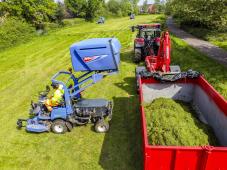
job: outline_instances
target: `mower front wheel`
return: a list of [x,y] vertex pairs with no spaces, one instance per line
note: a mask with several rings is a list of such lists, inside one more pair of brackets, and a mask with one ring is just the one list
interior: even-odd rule
[[53,122],[51,126],[51,129],[54,133],[59,134],[65,134],[63,133],[67,132],[67,128],[66,123],[64,120],[58,119],[54,121]]
[[106,133],[109,129],[109,123],[104,121],[105,120],[100,119],[102,120],[97,121],[95,125],[95,131],[99,133]]

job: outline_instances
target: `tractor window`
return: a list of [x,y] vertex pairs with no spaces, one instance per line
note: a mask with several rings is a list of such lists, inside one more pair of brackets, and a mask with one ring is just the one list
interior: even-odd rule
[[141,33],[141,37],[144,38],[151,39],[155,37],[154,31],[142,31]]
[[161,33],[161,31],[156,29],[144,29],[140,31],[140,37],[142,38],[146,38],[150,40],[157,37],[160,37]]

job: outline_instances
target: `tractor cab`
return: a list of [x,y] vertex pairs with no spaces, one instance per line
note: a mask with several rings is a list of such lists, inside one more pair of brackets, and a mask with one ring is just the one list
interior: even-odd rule
[[158,53],[159,48],[160,44],[160,39],[161,33],[160,24],[140,24],[142,25],[133,26],[132,28],[132,32],[134,32],[136,28],[138,30],[136,38],[134,41],[134,51],[135,55],[133,59],[135,63],[136,62],[140,62],[140,61],[145,59],[146,56],[155,55],[159,54]]
[[140,30],[138,34],[137,33],[137,37],[146,39],[153,40],[155,38],[160,38],[161,32],[161,30],[152,29],[148,28],[149,29],[145,28],[141,30]]

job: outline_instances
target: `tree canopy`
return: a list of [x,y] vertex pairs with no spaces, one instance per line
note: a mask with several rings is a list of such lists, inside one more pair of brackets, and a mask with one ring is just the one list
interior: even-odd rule
[[16,17],[25,19],[27,22],[39,27],[43,22],[52,21],[56,20],[56,14],[57,4],[52,0],[4,0],[4,1],[0,3],[1,15],[3,15],[16,16]]
[[226,29],[227,21],[227,1],[221,0],[189,0],[191,1],[185,0],[167,0],[167,5],[168,9],[174,17],[178,18],[182,24],[188,24],[197,26],[201,26],[209,28],[222,29]]

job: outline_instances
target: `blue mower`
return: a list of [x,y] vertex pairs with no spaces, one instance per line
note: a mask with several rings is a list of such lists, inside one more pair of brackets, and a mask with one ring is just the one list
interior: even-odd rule
[[[30,117],[29,119],[18,119],[17,126],[19,128],[25,127],[28,132],[34,132],[38,133],[51,131],[58,134],[62,134],[68,131],[71,131],[74,126],[79,125],[84,125],[93,122],[96,132],[103,133],[107,132],[109,129],[109,122],[112,118],[113,102],[103,99],[85,99],[81,97],[81,92],[100,81],[106,76],[118,73],[120,60],[120,52],[121,46],[119,41],[115,38],[97,38],[95,39],[89,39],[73,44],[70,48],[71,59],[73,68],[75,72],[81,72],[83,75],[76,77],[72,72],[72,68],[67,71],[61,71],[57,73],[52,77],[51,82],[62,86],[64,91],[63,100],[58,106],[54,107],[49,113],[44,103],[50,91],[50,87],[46,85],[46,90],[39,93],[39,99],[37,103],[31,102]],[[60,77],[64,77],[64,81],[60,78]]]

